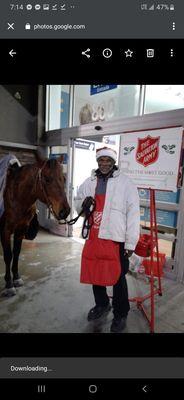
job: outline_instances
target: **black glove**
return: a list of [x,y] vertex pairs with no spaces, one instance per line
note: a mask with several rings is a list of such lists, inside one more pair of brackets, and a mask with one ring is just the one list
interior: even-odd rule
[[89,196],[87,197],[86,197],[82,204],[82,208],[84,212],[89,211],[89,210],[92,204],[93,206],[94,202],[94,201],[93,197]]
[[132,255],[134,251],[132,250],[124,250],[124,256],[128,258],[132,256],[130,255]]

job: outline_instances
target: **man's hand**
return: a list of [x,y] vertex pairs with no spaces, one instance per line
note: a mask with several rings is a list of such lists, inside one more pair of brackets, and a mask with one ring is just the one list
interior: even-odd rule
[[130,256],[131,258],[131,254],[132,255],[134,251],[132,250],[126,250],[125,248],[124,252],[124,256],[129,258]]
[[82,204],[82,208],[85,213],[86,209],[88,212],[91,206],[92,205],[94,204],[94,200],[93,197],[89,196],[87,197],[86,197]]

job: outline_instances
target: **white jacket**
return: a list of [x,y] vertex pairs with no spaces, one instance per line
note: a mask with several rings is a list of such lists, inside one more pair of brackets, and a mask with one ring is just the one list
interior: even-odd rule
[[[134,250],[139,239],[140,227],[140,218],[139,197],[137,189],[131,179],[125,175],[119,170],[114,171],[113,177],[109,178],[107,184],[104,209],[100,226],[98,237],[102,239],[106,239],[121,242],[125,242],[125,249]],[[75,201],[75,206],[78,213],[81,211],[81,206],[85,198],[89,196],[95,197],[95,191],[97,182],[97,178],[95,174],[95,170],[93,170],[90,178],[87,178],[79,188]]]

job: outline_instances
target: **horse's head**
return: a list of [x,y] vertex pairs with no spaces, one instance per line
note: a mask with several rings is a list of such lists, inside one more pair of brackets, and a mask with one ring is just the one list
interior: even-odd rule
[[58,160],[54,159],[46,160],[44,161],[37,158],[37,162],[39,169],[38,175],[39,183],[38,185],[39,189],[39,196],[38,194],[39,199],[46,204],[51,207],[51,209],[58,220],[66,219],[70,212],[70,209],[65,192],[65,178],[63,174],[63,169],[61,163],[61,159]]

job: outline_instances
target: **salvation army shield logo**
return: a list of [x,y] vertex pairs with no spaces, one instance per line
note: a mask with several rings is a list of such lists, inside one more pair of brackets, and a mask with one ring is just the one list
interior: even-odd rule
[[145,167],[156,162],[158,158],[159,154],[159,146],[160,136],[158,137],[151,137],[149,134],[147,137],[143,138],[142,139],[138,138],[138,143],[136,153],[136,161],[141,164]]
[[95,211],[93,215],[94,227],[99,228],[101,222],[102,216],[102,212],[99,212]]

